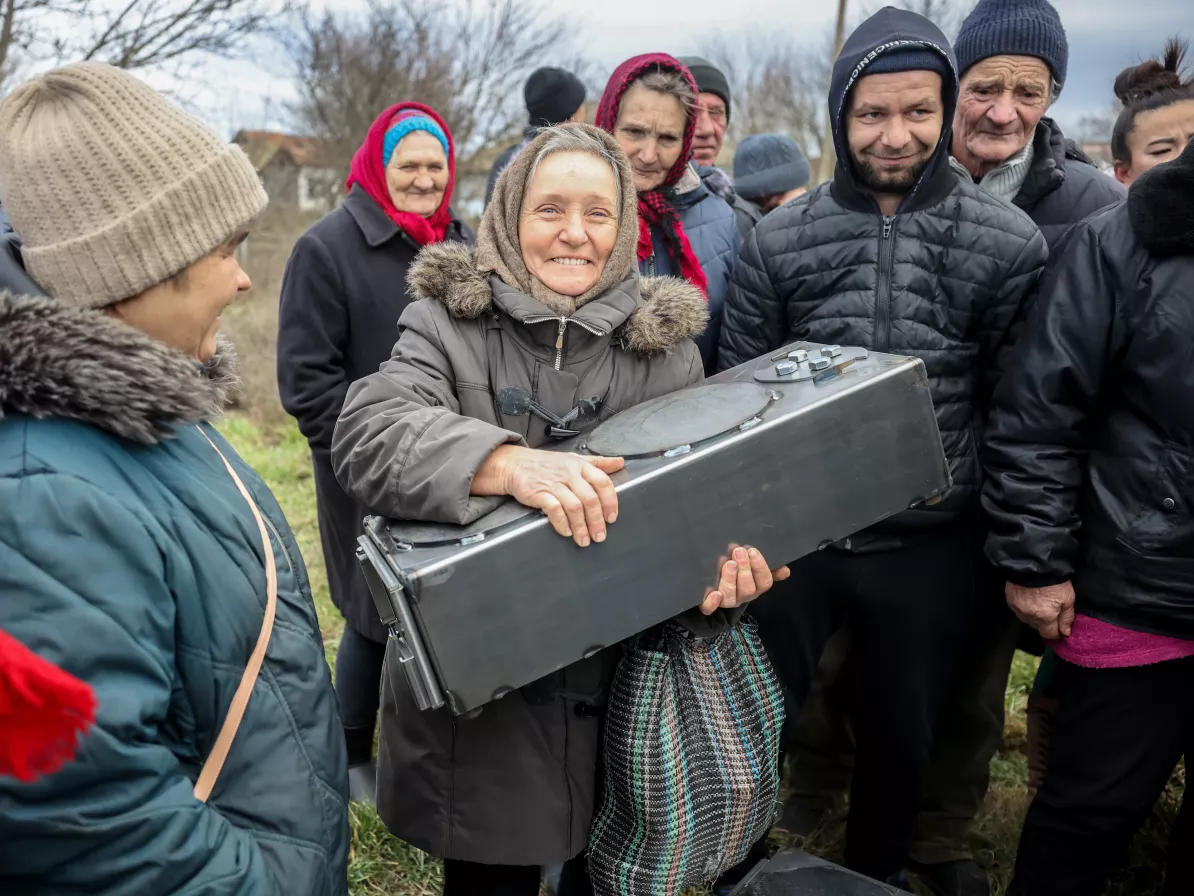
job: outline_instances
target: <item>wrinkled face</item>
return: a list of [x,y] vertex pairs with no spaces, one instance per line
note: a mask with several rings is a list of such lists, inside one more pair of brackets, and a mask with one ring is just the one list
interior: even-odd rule
[[710,93],[703,93],[699,95],[693,145],[694,159],[700,165],[711,166],[715,164],[722,147],[728,123],[726,104],[721,97]]
[[684,107],[676,97],[651,90],[636,82],[624,93],[613,135],[632,163],[636,189],[640,192],[649,191],[661,186],[679,159],[683,144],[685,127],[687,119]]
[[248,235],[241,233],[187,268],[181,275],[111,307],[109,313],[129,325],[199,361],[206,362],[214,356],[222,311],[235,300],[238,294],[251,288],[251,281],[236,259],[236,249]]
[[859,179],[866,188],[876,193],[903,194],[911,190],[929,161],[940,138],[943,126],[942,77],[937,73],[924,70],[865,76],[853,88],[847,119],[847,137],[850,153]]
[[521,208],[518,235],[523,260],[529,272],[553,292],[568,296],[579,296],[597,284],[615,245],[618,229],[617,183],[613,169],[605,160],[583,152],[557,152],[542,160],[528,186]]
[[1031,141],[1037,126],[1049,105],[1050,73],[1046,64],[1037,58],[1021,56],[998,56],[981,61],[968,70],[962,79],[954,123],[955,156],[968,168],[993,169],[1021,150]]
[[443,200],[449,176],[448,163],[442,145],[436,137],[424,131],[413,131],[405,136],[397,145],[386,168],[387,187],[392,202],[399,211],[430,217],[439,207]]
[[1128,187],[1142,174],[1153,167],[1176,158],[1194,136],[1194,100],[1185,100],[1153,110],[1137,114],[1133,130],[1127,135],[1127,142],[1130,153],[1130,162],[1116,161],[1115,166],[1116,177]]

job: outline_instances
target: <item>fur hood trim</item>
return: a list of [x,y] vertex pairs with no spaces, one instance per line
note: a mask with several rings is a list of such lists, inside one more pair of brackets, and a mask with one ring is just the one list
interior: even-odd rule
[[216,419],[239,390],[234,350],[222,337],[217,355],[205,366],[98,311],[55,300],[0,293],[0,418],[12,413],[41,418],[63,418],[83,422],[142,445],[152,445],[172,437],[180,427]]
[[[700,291],[683,280],[671,277],[642,277],[637,280],[640,299],[638,307],[614,334],[628,350],[646,354],[669,350],[685,339],[693,338],[703,332],[708,321],[707,303]],[[474,249],[461,243],[445,242],[427,246],[419,254],[408,275],[409,292],[417,299],[432,298],[442,303],[453,316],[462,319],[474,319],[492,311],[494,306],[489,274],[476,269]]]

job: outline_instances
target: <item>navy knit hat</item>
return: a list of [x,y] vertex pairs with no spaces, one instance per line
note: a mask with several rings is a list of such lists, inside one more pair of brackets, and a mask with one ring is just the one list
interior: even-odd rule
[[921,70],[937,72],[945,78],[949,73],[949,65],[947,60],[939,53],[927,47],[918,46],[896,47],[880,55],[866,66],[862,73],[864,75],[896,73]]
[[1047,0],[981,0],[963,23],[954,45],[960,75],[982,60],[1001,55],[1015,55],[1039,58],[1046,63],[1059,86],[1065,83],[1068,60],[1068,42],[1059,14]]
[[811,178],[810,164],[796,142],[783,134],[760,134],[747,137],[736,148],[733,164],[734,190],[748,201],[785,193],[808,184]]

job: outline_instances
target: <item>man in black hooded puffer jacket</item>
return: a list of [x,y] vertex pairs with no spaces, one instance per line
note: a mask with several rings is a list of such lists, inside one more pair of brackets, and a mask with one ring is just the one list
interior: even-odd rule
[[719,367],[727,369],[799,339],[919,356],[925,363],[954,485],[936,506],[908,511],[793,565],[792,593],[761,602],[757,609],[763,640],[797,704],[804,698],[825,642],[843,621],[850,622],[858,663],[854,716],[858,744],[846,848],[846,864],[864,873],[899,884],[919,801],[920,778],[943,693],[978,600],[973,580],[980,553],[978,448],[989,398],[1003,366],[1014,329],[1048,254],[1045,241],[1029,217],[952,172],[948,160],[958,81],[953,54],[942,32],[923,16],[886,7],[850,35],[834,67],[829,102],[838,161],[833,180],[769,215],[750,235],[735,270],[720,337]]

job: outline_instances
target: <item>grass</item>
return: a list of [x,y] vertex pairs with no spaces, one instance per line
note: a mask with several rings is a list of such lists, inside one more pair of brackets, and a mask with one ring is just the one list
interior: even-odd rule
[[[240,414],[228,417],[220,427],[231,443],[270,485],[287,516],[307,565],[329,662],[334,662],[334,653],[344,622],[331,603],[321,555],[312,473],[306,442],[293,425],[263,424]],[[1025,738],[1024,706],[1035,674],[1035,659],[1018,653],[1007,688],[1008,718],[1003,743],[991,766],[992,780],[987,802],[971,833],[971,845],[979,862],[989,871],[995,896],[1002,896],[1010,880],[1019,833],[1028,801],[1026,764],[1021,751]],[[353,804],[351,815],[352,847],[349,870],[350,891],[353,896],[428,896],[439,893],[442,882],[440,863],[391,836],[373,809]],[[1185,773],[1180,768],[1134,843],[1124,866],[1113,879],[1106,896],[1147,896],[1158,891],[1170,827],[1181,803]],[[840,854],[845,819],[839,815],[828,820],[807,842],[789,841],[831,859]]]

